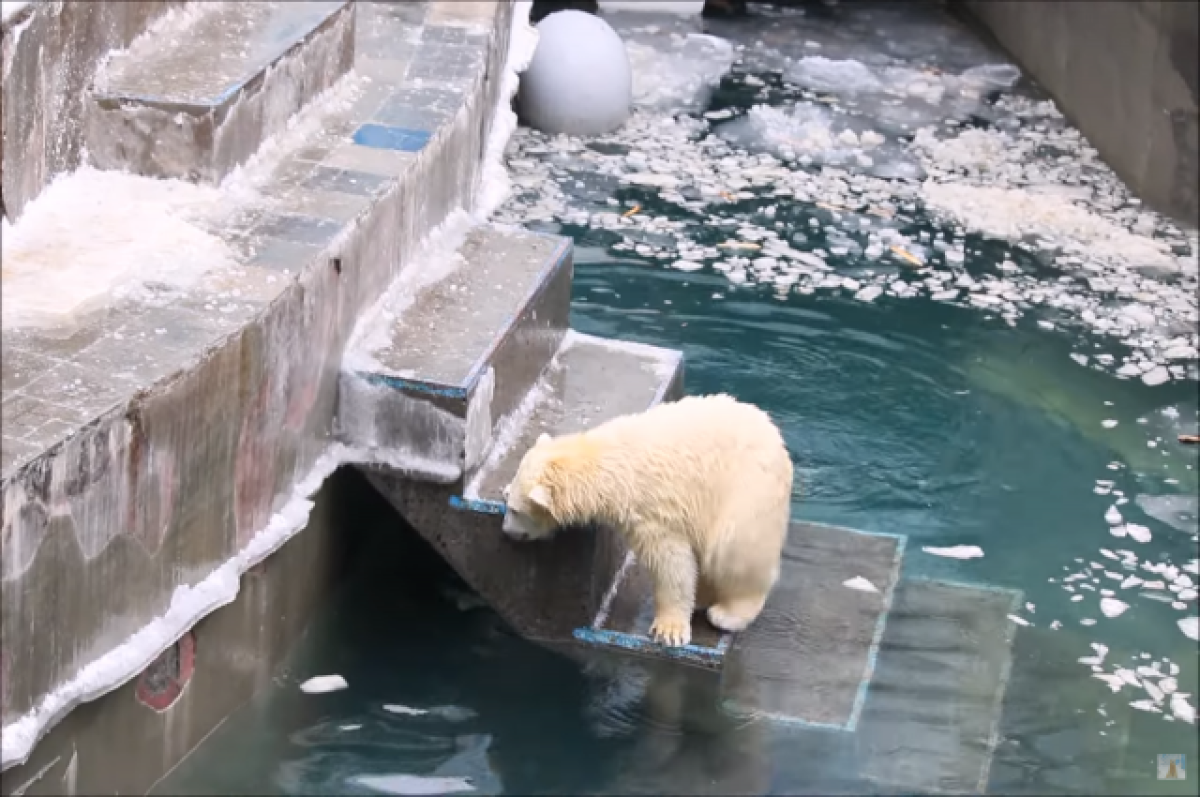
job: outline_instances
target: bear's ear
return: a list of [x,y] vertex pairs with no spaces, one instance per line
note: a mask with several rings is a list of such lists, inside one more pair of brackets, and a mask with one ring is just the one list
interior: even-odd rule
[[549,490],[543,484],[536,484],[530,491],[528,495],[529,500],[546,512],[550,513],[551,496]]
[[546,443],[551,441],[551,436],[547,433],[542,433],[538,438],[535,444],[536,446],[540,446]]

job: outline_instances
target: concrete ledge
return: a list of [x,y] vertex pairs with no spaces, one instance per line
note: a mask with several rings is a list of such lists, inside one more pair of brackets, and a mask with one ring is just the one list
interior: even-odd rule
[[[128,302],[113,307],[63,339],[29,330],[5,333],[2,614],[4,767],[24,761],[34,740],[79,701],[72,678],[167,610],[179,586],[197,584],[253,541],[329,446],[342,350],[359,313],[399,274],[420,239],[455,207],[473,205],[496,100],[500,97],[512,5],[496,4],[486,25],[413,25],[414,9],[362,3],[356,70],[372,80],[320,130],[326,135],[286,146],[260,193],[268,202],[239,209],[241,222],[220,229],[240,255],[236,268],[208,276],[198,289],[151,304]],[[403,152],[348,142],[421,73],[440,72],[437,84],[459,98],[418,152]],[[116,374],[102,359],[166,337],[172,341],[146,373]],[[63,385],[84,386],[74,398],[63,396]],[[20,372],[8,370],[13,360],[24,362]]]
[[120,2],[93,2],[89,0],[67,0],[53,3],[33,2],[4,21],[2,28],[0,87],[4,100],[0,115],[0,139],[3,143],[0,172],[4,214],[11,222],[20,216],[26,204],[39,194],[55,176],[79,167],[83,145],[82,118],[87,89],[99,64],[112,50],[126,47],[166,12],[183,5],[183,0],[124,0]]
[[215,4],[182,31],[151,32],[137,40],[130,49],[114,56],[99,73],[84,115],[89,159],[97,167],[147,175],[216,183],[257,151],[265,139],[282,131],[292,116],[351,69],[353,58],[355,6],[346,0],[331,2]]

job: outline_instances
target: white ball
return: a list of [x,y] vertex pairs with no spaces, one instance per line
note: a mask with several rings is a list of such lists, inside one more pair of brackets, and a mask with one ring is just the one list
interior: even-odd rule
[[629,116],[632,106],[632,74],[627,53],[621,38],[608,23],[594,15],[574,10],[563,10],[547,16],[538,25],[539,40],[531,63],[521,78],[518,99],[521,115],[530,126],[547,133],[589,136],[605,134],[619,127]]

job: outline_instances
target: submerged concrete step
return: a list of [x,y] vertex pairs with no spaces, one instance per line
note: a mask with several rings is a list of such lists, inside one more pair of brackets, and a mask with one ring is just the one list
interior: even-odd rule
[[137,39],[128,50],[116,53],[96,77],[85,111],[87,149],[93,164],[102,169],[123,170],[147,176],[180,178],[200,182],[216,182],[255,153],[265,139],[283,130],[292,116],[353,67],[355,5],[347,0],[327,0],[320,2],[253,2],[194,4],[181,11],[177,25],[164,24]]
[[338,435],[345,443],[371,452],[373,457],[419,478],[451,482],[477,467],[491,446],[495,421],[517,408],[559,347],[567,327],[572,273],[572,245],[569,239],[484,224],[469,231],[457,253],[452,272],[425,288],[409,290],[402,284],[392,291],[344,358],[339,384]]
[[999,733],[1002,708],[1010,677],[1014,637],[1019,626],[1008,618],[1021,606],[1022,593],[1008,589],[921,579],[905,580],[897,590],[859,730],[858,748],[866,778],[891,792],[935,794],[985,794]]
[[502,492],[529,446],[543,432],[556,435],[582,430],[620,415],[644,410],[660,402],[680,397],[684,360],[679,352],[638,344],[603,339],[568,331],[552,361],[521,405],[500,422],[491,454],[463,486],[421,483],[388,468],[368,468],[368,477],[414,527],[433,544],[460,575],[522,635],[545,643],[572,645],[574,630],[594,618],[628,550],[617,534],[605,529],[567,529],[548,541],[524,543],[510,541],[501,530],[504,507]]
[[[690,645],[670,648],[651,640],[648,631],[654,614],[649,576],[631,556],[624,562],[591,625],[575,631],[575,638],[588,645],[619,648],[638,655],[669,658],[709,669],[724,669],[723,700],[730,710],[792,723],[852,731],[858,719],[903,554],[905,538],[795,521],[790,528],[779,581],[762,614],[750,628],[738,635],[725,634],[712,627],[700,611],[694,617]],[[855,577],[868,580],[876,592],[855,590],[843,585]]]

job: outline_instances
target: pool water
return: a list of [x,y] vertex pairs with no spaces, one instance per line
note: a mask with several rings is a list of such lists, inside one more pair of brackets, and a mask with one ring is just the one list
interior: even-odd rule
[[[1174,626],[1179,612],[1152,600],[1129,599],[1134,608],[1111,621],[1097,611],[1095,597],[1073,604],[1057,580],[1102,558],[1099,547],[1124,547],[1110,536],[1102,515],[1112,499],[1092,492],[1096,479],[1112,478],[1128,495],[1169,490],[1157,475],[1148,478],[1107,466],[1127,457],[1090,428],[1097,410],[1140,432],[1142,448],[1155,427],[1136,423],[1168,405],[1194,410],[1195,384],[1153,388],[1063,366],[1066,345],[1051,332],[988,322],[972,311],[913,302],[878,304],[805,298],[783,302],[748,291],[731,293],[719,278],[664,271],[610,257],[584,233],[579,240],[573,323],[580,331],[681,348],[687,356],[687,386],[694,393],[725,391],[766,408],[782,427],[799,472],[795,516],[868,530],[910,535],[905,578],[925,576],[1020,589],[1036,609],[1017,633],[1010,687],[988,788],[991,793],[1070,794],[1186,793],[1178,784],[1154,779],[1158,752],[1196,753],[1195,726],[1131,709],[1075,659],[1091,654],[1090,641],[1108,645],[1110,660],[1147,653],[1179,664],[1179,690],[1196,694],[1196,646]],[[159,793],[382,794],[354,779],[398,773],[468,777],[478,793],[851,793],[883,790],[858,776],[864,761],[824,736],[722,721],[698,684],[688,711],[656,706],[640,664],[601,676],[513,636],[488,609],[479,607],[433,553],[383,521],[367,568],[319,621],[271,690],[233,718],[159,789]],[[1155,530],[1146,557],[1182,562],[1196,555],[1193,536],[1136,512],[1125,514]],[[342,674],[351,688],[329,695],[304,695],[296,683],[325,672]],[[984,558],[962,561],[922,554],[921,545],[981,546]],[[1035,394],[1021,401],[1022,384],[1052,383],[1063,398],[1048,409]],[[441,716],[390,713],[386,706],[454,707]],[[1164,472],[1182,474],[1195,459],[1172,449]],[[660,687],[677,702],[687,686]],[[897,734],[920,717],[896,717]]]
[[[1011,591],[1018,597],[1007,627],[972,642],[1009,662],[1001,703],[962,702],[991,732],[962,738],[917,680],[876,687],[895,709],[875,719],[875,743],[853,734],[735,719],[720,710],[711,680],[691,671],[609,656],[578,664],[515,637],[365,485],[364,506],[374,506],[357,573],[312,627],[268,691],[237,713],[157,788],[157,793],[350,794],[803,794],[808,793],[1191,794],[1190,784],[1157,779],[1158,754],[1180,753],[1197,762],[1197,727],[1172,707],[1171,690],[1194,708],[1200,688],[1196,644],[1178,625],[1197,610],[1181,577],[1200,582],[1197,572],[1197,449],[1178,445],[1176,435],[1196,430],[1199,406],[1194,378],[1152,385],[1087,366],[1071,355],[1102,347],[1085,333],[1048,327],[1045,314],[1030,312],[1007,323],[1000,313],[920,298],[856,300],[852,291],[779,292],[773,285],[735,285],[718,270],[668,270],[661,259],[614,247],[623,237],[606,228],[541,217],[528,225],[576,239],[573,326],[582,332],[682,349],[688,393],[726,392],[765,408],[782,428],[797,469],[794,517],[907,537],[904,583],[928,579]],[[602,180],[582,185],[585,201],[612,196],[652,214],[687,217],[636,187],[613,188]],[[942,673],[958,666],[938,640],[917,634],[904,656],[914,672]],[[1008,254],[993,240],[968,234],[966,270],[980,279]],[[786,229],[805,229],[809,246],[832,247],[822,231],[802,225],[813,206],[774,201]],[[304,694],[297,685],[313,675],[342,674],[350,688],[325,695]],[[954,235],[950,226],[920,214],[906,234]],[[749,104],[740,87],[725,81],[710,108]],[[959,560],[923,549],[977,545],[983,557]],[[729,233],[701,226],[689,233],[696,246],[713,246]],[[751,219],[766,202],[750,200],[734,212]],[[1044,262],[1017,256],[1027,274],[1043,274]],[[833,263],[840,273],[855,273],[851,255]],[[916,740],[935,738],[946,749],[923,749]],[[1105,340],[1102,349],[1121,359],[1122,347]],[[1111,523],[1115,504],[1125,525]]]

